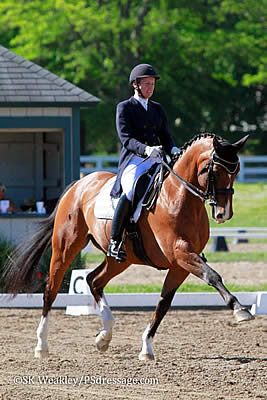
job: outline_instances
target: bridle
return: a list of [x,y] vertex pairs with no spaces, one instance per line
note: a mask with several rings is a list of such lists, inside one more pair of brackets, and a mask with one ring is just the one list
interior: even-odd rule
[[[226,196],[234,194],[234,188],[216,189],[216,182],[215,178],[214,169],[213,170],[214,165],[219,165],[226,170],[228,174],[233,175],[235,174],[238,168],[239,164],[239,159],[235,162],[230,162],[221,158],[217,155],[215,151],[214,151],[211,156],[210,160],[208,162],[208,180],[207,189],[205,195],[205,199],[209,201],[209,205],[213,206],[217,206],[218,204],[216,197],[216,195],[224,195]],[[199,175],[202,172],[200,171]]]
[[207,187],[205,191],[200,189],[191,183],[187,181],[175,172],[173,170],[163,159],[162,164],[170,171],[183,186],[193,194],[204,202],[208,200],[210,205],[213,207],[218,206],[218,202],[216,198],[217,195],[223,195],[228,196],[234,194],[234,188],[216,189],[216,182],[214,170],[214,165],[219,165],[225,169],[230,175],[234,175],[239,167],[239,160],[237,157],[237,161],[233,162],[228,161],[218,156],[214,150],[209,160],[201,170],[198,175],[202,174],[206,169],[208,172],[208,178]]

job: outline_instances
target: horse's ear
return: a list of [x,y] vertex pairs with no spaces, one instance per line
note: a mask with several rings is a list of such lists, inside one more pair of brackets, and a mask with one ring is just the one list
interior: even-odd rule
[[237,153],[239,152],[246,142],[249,137],[249,135],[244,136],[242,139],[241,139],[235,143],[231,145],[233,146],[237,149]]
[[219,152],[217,151],[222,147],[216,136],[214,136],[213,141],[213,145],[215,152]]

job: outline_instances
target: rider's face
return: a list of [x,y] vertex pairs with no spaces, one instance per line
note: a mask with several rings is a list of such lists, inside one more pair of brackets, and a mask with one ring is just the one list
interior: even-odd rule
[[140,79],[139,86],[141,90],[144,97],[145,98],[150,98],[153,94],[155,86],[155,78],[153,77],[145,77]]

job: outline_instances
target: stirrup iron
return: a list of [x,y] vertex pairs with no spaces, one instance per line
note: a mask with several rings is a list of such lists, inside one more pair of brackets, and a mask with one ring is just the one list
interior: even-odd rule
[[111,240],[108,250],[107,255],[108,256],[114,257],[118,262],[122,262],[126,261],[126,257],[127,257],[126,253],[122,247],[123,243],[121,240],[119,244],[118,241],[114,240]]

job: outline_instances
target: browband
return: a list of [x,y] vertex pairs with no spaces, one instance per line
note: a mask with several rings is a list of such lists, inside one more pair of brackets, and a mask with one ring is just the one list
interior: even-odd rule
[[214,164],[216,164],[222,166],[229,174],[233,175],[237,171],[239,164],[239,160],[235,161],[237,162],[232,162],[225,160],[221,158],[215,153],[213,155],[213,160]]

